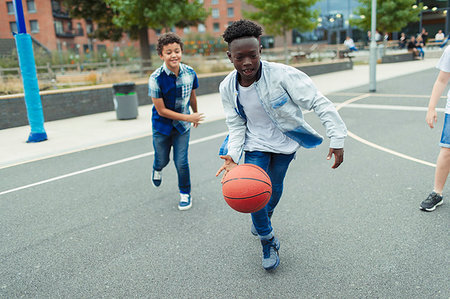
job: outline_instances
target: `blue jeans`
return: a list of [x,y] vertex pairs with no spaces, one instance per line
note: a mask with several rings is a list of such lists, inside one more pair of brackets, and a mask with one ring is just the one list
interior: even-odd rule
[[245,163],[253,164],[259,166],[267,172],[271,180],[272,186],[272,195],[267,205],[259,211],[251,214],[253,223],[259,235],[264,236],[270,234],[272,231],[271,221],[269,217],[273,212],[281,197],[283,189],[283,182],[289,165],[296,153],[288,154],[281,154],[265,152],[254,151],[252,152],[245,152]]
[[189,165],[188,160],[188,150],[190,134],[190,130],[188,130],[182,134],[174,128],[169,135],[162,134],[155,130],[153,130],[153,145],[155,154],[154,157],[153,170],[161,171],[169,163],[170,159],[169,155],[172,147],[173,147],[173,158],[178,176],[178,185],[180,193],[190,194],[191,189]]

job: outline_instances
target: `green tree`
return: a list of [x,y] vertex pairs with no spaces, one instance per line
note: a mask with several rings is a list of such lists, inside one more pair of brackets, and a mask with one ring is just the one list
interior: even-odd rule
[[[416,0],[377,0],[377,14],[376,27],[381,32],[396,32],[401,30],[409,24],[407,23],[419,21],[420,17],[419,14],[422,8],[423,4],[416,5]],[[371,30],[371,13],[372,11],[371,0],[358,0],[360,4],[353,13],[364,17],[360,19],[356,19],[350,20],[350,24],[358,27],[364,30]]]
[[180,27],[192,26],[203,22],[209,14],[198,0],[105,0],[114,12],[113,24],[136,35],[131,35],[139,39],[141,55],[142,59],[150,60],[150,52],[148,34],[148,28],[157,29],[168,29],[174,27]]
[[198,0],[100,0],[96,1],[86,0],[64,0],[65,5],[69,8],[71,16],[79,18],[90,19],[97,23],[97,27],[92,36],[101,39],[119,40],[124,32],[128,33],[132,39],[139,39],[140,49],[140,55],[143,60],[150,61],[151,57],[149,44],[148,29],[164,29],[168,30],[174,27],[180,27],[193,26],[198,24],[204,22],[209,14]]
[[64,6],[68,8],[70,16],[75,18],[91,20],[95,21],[97,26],[93,32],[88,35],[92,38],[96,38],[100,40],[107,40],[117,41],[121,39],[124,32],[123,28],[117,26],[112,22],[115,15],[113,10],[102,0],[97,1],[87,0],[63,0]]
[[288,62],[287,39],[287,34],[289,30],[296,29],[301,32],[308,32],[314,29],[317,24],[316,20],[319,14],[319,11],[310,9],[318,0],[246,0],[246,2],[256,8],[257,12],[244,12],[244,16],[248,18],[256,21],[263,25],[265,30],[269,34],[278,35],[282,35],[284,40],[284,51],[286,63]]

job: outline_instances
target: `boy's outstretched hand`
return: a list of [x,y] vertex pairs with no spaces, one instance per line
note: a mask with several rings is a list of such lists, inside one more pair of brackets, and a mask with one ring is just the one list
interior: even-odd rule
[[333,153],[335,157],[335,162],[333,166],[331,167],[334,169],[338,167],[343,162],[344,150],[343,148],[336,149],[332,148],[330,148],[327,156],[327,160],[331,160]]
[[220,156],[220,158],[225,160],[224,163],[219,169],[216,174],[216,178],[222,171],[225,171],[221,181],[222,183],[227,173],[233,168],[237,165],[229,155],[224,155],[226,156]]
[[191,114],[188,117],[188,121],[192,122],[195,129],[196,128],[197,128],[200,123],[204,120],[204,115],[205,114],[196,112]]

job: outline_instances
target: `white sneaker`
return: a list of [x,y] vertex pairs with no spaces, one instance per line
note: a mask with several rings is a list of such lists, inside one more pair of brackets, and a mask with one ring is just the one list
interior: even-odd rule
[[178,207],[179,210],[187,210],[191,208],[192,206],[192,199],[190,195],[191,194],[186,194],[180,193],[180,199]]

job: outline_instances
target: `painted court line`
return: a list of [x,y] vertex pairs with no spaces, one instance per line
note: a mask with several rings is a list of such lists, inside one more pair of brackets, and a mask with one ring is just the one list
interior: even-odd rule
[[[406,155],[376,144],[366,140],[360,137],[352,132],[348,130],[347,132],[348,136],[362,143],[377,149],[396,156],[412,161],[429,166],[434,167],[436,167],[436,164],[435,164],[425,161]],[[353,98],[346,101],[341,104],[337,105],[336,109],[339,110],[347,106],[356,101],[366,98],[372,94],[364,94]]]
[[[2,195],[30,188],[36,186],[41,185],[66,178],[85,173],[116,165],[150,156],[154,154],[154,151],[150,152],[115,161],[103,164],[82,170],[70,173],[38,182],[0,192],[0,195]],[[336,109],[339,110],[343,108],[355,108],[378,109],[407,110],[423,111],[424,107],[401,106],[387,105],[353,104],[354,102],[373,96],[373,94],[367,93],[357,95],[357,96],[336,105]],[[348,136],[362,143],[374,148],[399,157],[425,165],[433,167],[436,167],[436,164],[421,160],[392,150],[376,144],[362,138],[350,131],[348,131]],[[223,132],[192,141],[188,144],[195,144],[211,140],[220,137],[226,136],[229,132]],[[310,112],[308,110],[305,114]]]
[[[154,151],[138,155],[111,162],[88,168],[78,171],[59,176],[55,177],[45,180],[23,186],[15,188],[0,192],[0,195],[2,195],[22,190],[37,186],[56,181],[66,178],[85,173],[101,169],[112,166],[131,161],[143,158],[154,155]],[[225,136],[229,133],[227,132],[224,132],[212,135],[189,142],[190,145],[199,143],[211,140],[217,138]]]

